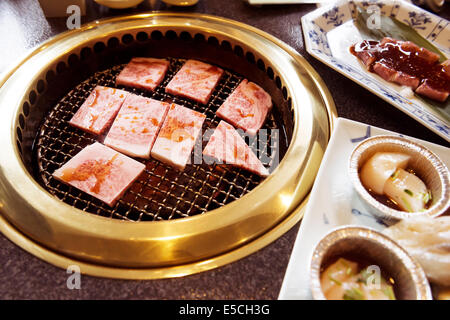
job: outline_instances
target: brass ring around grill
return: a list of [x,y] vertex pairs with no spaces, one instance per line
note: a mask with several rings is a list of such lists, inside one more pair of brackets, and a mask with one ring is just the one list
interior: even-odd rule
[[[0,80],[0,141],[2,148],[0,155],[0,230],[19,246],[51,263],[61,267],[78,263],[82,272],[99,276],[123,278],[161,278],[185,275],[210,269],[237,260],[269,244],[300,220],[310,190],[329,139],[336,113],[332,98],[322,80],[302,56],[281,41],[260,30],[232,20],[201,14],[169,13],[147,13],[96,21],[48,40],[32,52]],[[116,61],[115,47],[120,49],[124,59],[161,38],[165,41],[165,46],[153,47],[157,53],[176,58],[199,58],[238,72],[261,85],[270,93],[285,124],[288,147],[279,164],[270,176],[242,196],[194,216],[162,221],[125,221],[89,214],[73,205],[65,203],[47,191],[36,178],[33,151],[38,130],[57,101],[94,73],[72,73],[80,60],[89,70],[100,71],[127,61]]]

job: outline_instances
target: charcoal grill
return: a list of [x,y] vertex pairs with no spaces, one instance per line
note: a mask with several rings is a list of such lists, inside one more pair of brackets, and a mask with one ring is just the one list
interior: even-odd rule
[[[49,112],[39,130],[33,149],[35,156],[31,163],[36,164],[35,174],[44,188],[65,202],[87,212],[109,217],[134,221],[144,221],[167,220],[204,213],[238,199],[258,185],[261,179],[256,175],[225,165],[196,164],[194,152],[188,168],[181,172],[156,160],[141,161],[146,164],[146,171],[113,208],[90,196],[53,178],[52,173],[59,168],[83,148],[100,139],[69,125],[69,121],[97,84],[115,88],[115,78],[124,66],[119,65],[94,74],[71,91]],[[218,125],[220,119],[216,117],[215,112],[243,78],[233,72],[226,71],[207,105],[197,103],[165,93],[164,89],[167,84],[184,63],[184,59],[169,58],[170,64],[169,71],[163,83],[152,93],[130,88],[120,88],[161,101],[168,101],[183,105],[207,115],[203,131],[212,130]],[[263,159],[270,159],[267,164],[273,170],[287,148],[287,138],[281,120],[275,121],[278,109],[274,108],[274,112],[269,115],[268,120],[263,128],[269,134],[262,141],[256,136],[251,139],[247,135],[250,145],[256,154],[263,154]],[[202,146],[195,149],[202,150],[208,141],[206,136],[197,142]]]
[[[228,19],[198,14],[166,13],[149,13],[96,21],[48,40],[7,73],[0,83],[0,137],[3,148],[0,158],[0,230],[13,241],[30,252],[60,267],[77,264],[82,272],[98,276],[128,278],[157,278],[179,276],[210,269],[243,257],[268,244],[298,222],[327,144],[335,115],[334,105],[330,95],[320,78],[306,61],[290,47],[273,37],[255,28]],[[92,197],[52,178],[51,174],[87,145],[98,139],[68,125],[69,120],[96,85],[115,86],[115,77],[133,56],[148,56],[170,59],[170,69],[162,84],[152,93],[137,89],[124,88],[129,91],[159,100],[175,102],[207,115],[203,130],[215,128],[220,120],[214,115],[217,109],[244,77],[256,82],[272,95],[274,107],[263,128],[269,133],[265,144],[247,137],[247,141],[254,150],[265,155],[272,175],[264,179],[243,170],[220,164],[189,164],[183,173],[155,160],[139,160],[146,164],[146,170],[113,208]],[[217,65],[226,70],[207,105],[165,93],[164,88],[185,60],[193,58]],[[198,140],[199,148],[208,141]]]

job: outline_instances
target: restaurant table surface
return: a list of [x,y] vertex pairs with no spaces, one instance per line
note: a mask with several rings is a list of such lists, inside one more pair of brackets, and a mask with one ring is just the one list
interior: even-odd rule
[[[2,235],[0,237],[0,299],[276,299],[278,295],[300,223],[297,223],[292,229],[266,247],[238,261],[213,270],[180,278],[137,281],[108,279],[81,275],[81,289],[67,289],[68,272],[47,263],[22,250]],[[158,0],[146,0],[134,9],[114,10],[99,5],[90,0],[86,0],[87,8],[86,15],[82,17],[82,23],[105,17],[121,15],[152,10],[162,10],[207,13],[237,20],[261,29],[277,37],[291,46],[306,58],[323,79],[332,94],[339,116],[362,122],[447,146],[447,142],[411,118],[357,84],[318,61],[306,52],[303,40],[300,18],[317,7],[313,4],[251,6],[242,0],[200,0],[198,4],[192,7],[170,7]],[[45,18],[37,0],[1,0],[0,5],[0,73],[12,66],[17,59],[46,39],[66,30],[66,18]],[[440,15],[446,19],[450,18],[450,5],[448,2]]]

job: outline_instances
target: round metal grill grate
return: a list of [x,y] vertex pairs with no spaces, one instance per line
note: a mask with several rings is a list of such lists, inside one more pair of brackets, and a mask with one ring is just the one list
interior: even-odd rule
[[[196,215],[225,205],[243,196],[259,184],[262,179],[258,176],[230,166],[217,164],[189,164],[182,173],[156,160],[139,160],[146,164],[146,170],[112,208],[93,197],[58,181],[52,177],[52,173],[85,147],[99,139],[98,138],[70,126],[68,122],[96,85],[115,87],[115,78],[125,65],[120,65],[96,73],[71,91],[52,108],[44,120],[39,130],[33,146],[33,153],[37,163],[36,174],[42,184],[49,192],[65,202],[87,212],[103,216],[133,221],[143,221],[166,220]],[[234,72],[226,71],[206,106],[186,99],[168,94],[164,91],[166,85],[186,60],[169,58],[170,68],[162,84],[152,93],[133,88],[121,88],[131,92],[162,101],[174,102],[205,114],[207,118],[203,126],[203,132],[216,127],[220,120],[214,113],[243,78]],[[287,146],[287,139],[283,124],[274,105],[273,111],[269,116],[263,128],[268,132],[266,143],[258,143],[257,139],[246,139],[253,150],[271,160],[268,165],[272,171],[281,158]],[[207,142],[199,139],[196,144],[202,143],[204,147]]]

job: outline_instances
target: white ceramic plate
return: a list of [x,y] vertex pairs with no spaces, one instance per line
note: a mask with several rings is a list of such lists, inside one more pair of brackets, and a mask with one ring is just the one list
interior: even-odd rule
[[353,21],[356,5],[365,8],[373,5],[379,8],[382,15],[395,17],[399,21],[409,24],[413,28],[422,36],[439,48],[449,59],[450,55],[450,23],[446,20],[405,1],[397,0],[369,0],[365,1],[359,0],[349,1],[343,0],[323,6],[302,17],[302,26],[306,49],[311,55],[388,102],[418,121],[450,142],[450,117],[447,112],[428,105],[418,98],[407,99],[401,92],[402,87],[386,81],[374,73],[368,72],[365,68],[349,51],[349,47],[353,44],[363,40],[363,39]]
[[[312,253],[317,244],[330,230],[340,226],[349,225],[370,227],[380,231],[384,229],[386,225],[369,214],[364,208],[352,186],[348,174],[348,160],[353,149],[359,142],[371,136],[387,134],[401,136],[396,133],[346,119],[338,118],[337,122],[313,187],[303,220],[300,227],[281,288],[279,299],[312,299],[309,280]],[[442,146],[413,138],[409,138],[428,148],[440,157],[445,164],[450,168],[450,149]]]

